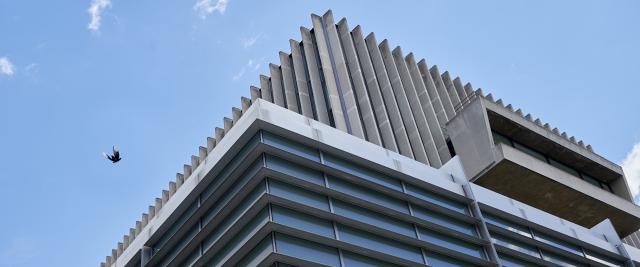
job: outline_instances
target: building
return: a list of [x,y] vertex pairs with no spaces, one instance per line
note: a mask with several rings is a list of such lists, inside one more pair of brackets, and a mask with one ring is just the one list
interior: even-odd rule
[[301,28],[302,41],[291,40],[291,54],[280,52],[280,65],[270,64],[270,77],[260,76],[260,87],[250,87],[251,99],[242,98],[241,104],[207,142],[161,195],[100,266],[501,266],[640,266],[639,241],[634,233],[640,228],[640,207],[633,204],[621,167],[597,155],[590,146],[508,105],[443,72],[410,54],[405,56],[399,47],[391,49],[387,41],[378,42],[373,34],[364,37],[359,26],[351,30],[344,19],[336,24],[330,11],[322,16],[312,15],[313,29]]

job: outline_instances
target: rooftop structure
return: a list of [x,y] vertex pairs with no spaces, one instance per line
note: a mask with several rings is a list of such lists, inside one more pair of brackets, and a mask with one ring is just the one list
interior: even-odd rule
[[405,55],[400,47],[391,48],[387,39],[379,43],[373,33],[364,37],[360,25],[350,30],[345,18],[336,23],[329,11],[322,16],[312,15],[313,29],[301,27],[302,41],[290,40],[291,53],[280,52],[280,65],[269,64],[270,76],[260,76],[260,87],[250,86],[251,99],[242,97],[241,104],[206,143],[176,177],[106,259],[102,266],[269,266],[273,264],[358,266],[354,263],[445,266],[445,262],[486,266],[554,265],[631,266],[640,262],[640,251],[620,240],[640,228],[640,207],[633,204],[621,167],[596,154],[590,145],[504,103],[439,69],[415,58],[412,53]]

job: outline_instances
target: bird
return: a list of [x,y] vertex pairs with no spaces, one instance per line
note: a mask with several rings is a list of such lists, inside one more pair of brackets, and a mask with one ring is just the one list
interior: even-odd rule
[[104,156],[111,161],[113,162],[111,163],[115,163],[121,160],[120,153],[118,147],[114,146],[112,147],[113,153],[113,155],[110,155],[105,152],[102,152],[103,156]]

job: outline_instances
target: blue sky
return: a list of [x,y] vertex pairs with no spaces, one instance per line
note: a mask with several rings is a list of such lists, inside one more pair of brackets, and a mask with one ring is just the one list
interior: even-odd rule
[[[598,153],[617,163],[624,162],[635,189],[640,185],[640,144],[640,125],[638,100],[640,96],[640,2],[636,1],[427,1],[406,2],[324,1],[255,1],[229,0],[135,1],[113,0],[35,1],[0,0],[0,146],[3,152],[0,156],[0,266],[96,266],[110,251],[188,160],[231,112],[231,107],[240,105],[240,96],[247,96],[249,85],[258,83],[258,74],[268,72],[268,62],[278,62],[278,50],[289,51],[289,39],[300,39],[299,26],[311,26],[310,15],[332,9],[336,18],[348,17],[351,28],[361,23],[365,32],[375,31],[379,40],[387,38],[393,46],[401,44],[405,52],[411,52],[494,95],[591,144]],[[114,144],[120,146],[124,159],[115,166],[100,155]]]

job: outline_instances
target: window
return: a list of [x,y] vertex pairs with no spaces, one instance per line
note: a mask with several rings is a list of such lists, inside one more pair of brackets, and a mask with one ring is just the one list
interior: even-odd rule
[[489,223],[494,225],[517,233],[527,237],[532,238],[532,236],[528,228],[526,227],[496,216],[489,213],[483,212],[483,216],[485,220]]
[[280,136],[275,135],[265,131],[263,131],[263,142],[266,144],[277,148],[291,153],[320,163],[319,151],[297,142],[292,141]]
[[485,258],[485,253],[481,246],[476,245],[468,243],[464,241],[450,237],[444,235],[424,228],[419,227],[418,230],[420,235],[420,239],[439,246],[475,257],[480,258]]
[[450,257],[430,252],[426,252],[426,256],[428,261],[429,266],[446,267],[465,267],[474,266],[474,265],[457,260]]
[[330,221],[311,216],[300,212],[277,206],[272,206],[272,211],[273,221],[280,224],[319,235],[331,238],[335,238],[334,232],[333,225]]
[[344,264],[343,267],[376,267],[383,266],[396,267],[400,266],[394,264],[385,262],[383,263],[378,259],[373,259],[360,255],[346,251],[343,251],[342,254]]
[[328,179],[330,188],[348,195],[359,198],[366,201],[373,203],[395,210],[408,214],[409,214],[408,205],[405,201],[399,200],[391,197],[385,194],[362,187],[345,181],[335,177],[329,176]]
[[315,184],[324,186],[324,177],[322,172],[317,171],[285,160],[271,155],[266,155],[266,163],[267,167],[271,169],[306,181]]
[[374,212],[337,200],[333,200],[334,212],[339,215],[371,225],[400,234],[415,238],[418,238],[412,224]]
[[466,204],[461,202],[450,199],[434,193],[430,192],[426,190],[410,184],[405,184],[406,192],[410,195],[431,203],[438,205],[463,214],[468,214],[468,208]]
[[511,140],[507,137],[494,131],[492,131],[493,139],[494,137],[494,142],[496,145],[500,143],[504,144],[508,146],[513,146]]
[[402,187],[400,181],[394,178],[389,177],[372,170],[357,165],[338,158],[334,156],[324,153],[324,158],[326,165],[337,169],[345,172],[374,183],[399,191],[402,191]]
[[496,233],[491,233],[492,240],[496,244],[507,248],[513,250],[526,254],[533,257],[540,258],[540,254],[538,250],[535,246],[524,243],[508,237],[506,237]]
[[416,262],[423,263],[423,259],[421,251],[419,248],[408,245],[386,238],[378,236],[346,226],[338,224],[339,239],[343,241],[354,244],[361,247],[377,251],[397,257]]
[[440,214],[420,207],[416,205],[412,205],[413,212],[415,217],[437,224],[468,235],[477,236],[477,233],[475,225],[460,221],[456,219],[446,216]]
[[528,262],[523,260],[519,259],[503,254],[499,254],[500,261],[503,267],[525,267],[534,266],[534,264]]
[[582,251],[580,247],[576,245],[567,242],[554,237],[552,237],[546,234],[541,233],[537,231],[534,231],[535,239],[547,244],[551,245],[564,250],[568,251],[577,255],[584,256]]
[[549,163],[553,166],[560,169],[561,170],[566,172],[577,177],[581,177],[580,176],[579,172],[572,168],[564,164],[553,159],[549,158]]
[[327,197],[304,189],[277,181],[278,180],[269,179],[268,182],[269,186],[270,194],[301,203],[308,206],[327,211],[329,211],[329,205]]
[[294,257],[313,262],[330,266],[340,266],[340,261],[338,251],[338,249],[313,242],[282,234],[276,233],[275,235],[276,251],[281,254],[289,255]]

